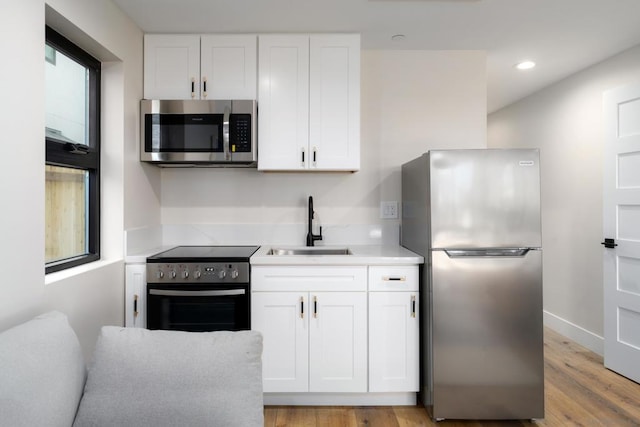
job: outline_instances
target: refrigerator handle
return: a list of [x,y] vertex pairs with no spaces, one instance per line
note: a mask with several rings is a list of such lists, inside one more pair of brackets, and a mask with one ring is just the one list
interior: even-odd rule
[[444,250],[444,251],[450,258],[467,257],[524,257],[532,248],[508,248],[506,249],[466,249],[456,250],[458,249]]

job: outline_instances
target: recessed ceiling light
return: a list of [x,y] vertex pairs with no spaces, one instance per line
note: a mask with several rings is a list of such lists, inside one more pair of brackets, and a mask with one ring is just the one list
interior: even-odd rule
[[528,60],[524,61],[522,61],[516,64],[514,67],[520,70],[526,70],[534,68],[536,65],[536,63],[532,61]]
[[391,37],[392,42],[393,41],[398,42],[405,40],[406,36],[403,34],[396,34]]

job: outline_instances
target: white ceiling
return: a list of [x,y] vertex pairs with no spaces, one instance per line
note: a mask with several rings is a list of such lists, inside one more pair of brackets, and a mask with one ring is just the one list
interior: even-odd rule
[[[640,43],[640,0],[114,0],[146,33],[194,33],[361,32],[363,49],[482,50],[487,52],[488,111],[493,112],[575,72]],[[526,58],[534,59],[538,65],[535,69],[523,72],[512,68],[515,63]],[[401,42],[390,40],[394,34],[403,34],[407,37]]]

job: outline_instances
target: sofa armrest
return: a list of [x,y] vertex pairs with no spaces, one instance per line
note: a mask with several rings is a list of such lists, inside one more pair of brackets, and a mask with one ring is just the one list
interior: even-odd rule
[[256,331],[195,333],[172,331],[152,331],[135,328],[103,327],[99,338],[74,426],[132,425],[149,426],[263,426],[262,374],[261,369],[262,336]]
[[58,312],[49,312],[22,324],[0,333],[0,425],[13,426],[70,426],[73,422],[86,378],[86,367],[79,342],[65,315]]

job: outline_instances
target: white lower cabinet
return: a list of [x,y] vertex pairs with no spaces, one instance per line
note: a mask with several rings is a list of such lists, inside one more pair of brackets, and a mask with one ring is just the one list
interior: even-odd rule
[[[367,404],[368,399],[376,404],[385,404],[383,400],[395,395],[413,395],[406,400],[412,405],[419,387],[418,282],[418,266],[371,267],[361,266],[253,266],[252,271],[252,299],[251,303],[252,329],[260,331],[263,336],[263,389],[265,393],[287,395],[325,397],[332,393],[344,400],[344,393],[359,393],[363,399],[351,404]],[[277,404],[287,404],[306,401],[286,397]]]
[[308,298],[306,293],[287,292],[256,292],[252,293],[251,309],[252,329],[260,331],[263,336],[263,353],[262,357],[263,371],[263,387],[265,392],[306,392],[309,388],[309,330],[307,309],[308,305]]
[[371,266],[369,270],[369,325],[369,392],[418,392],[419,385],[419,287],[417,266]]
[[419,370],[418,345],[419,341],[417,307],[417,292],[369,292],[369,392],[419,391]]
[[125,269],[125,327],[135,327],[146,328],[146,264],[141,263],[139,264],[126,264]]
[[367,309],[366,292],[319,292],[310,294],[310,300],[312,311],[309,320],[309,392],[367,392]]
[[252,273],[252,329],[260,331],[263,335],[263,388],[265,392],[367,392],[367,318],[366,267],[254,267]]

